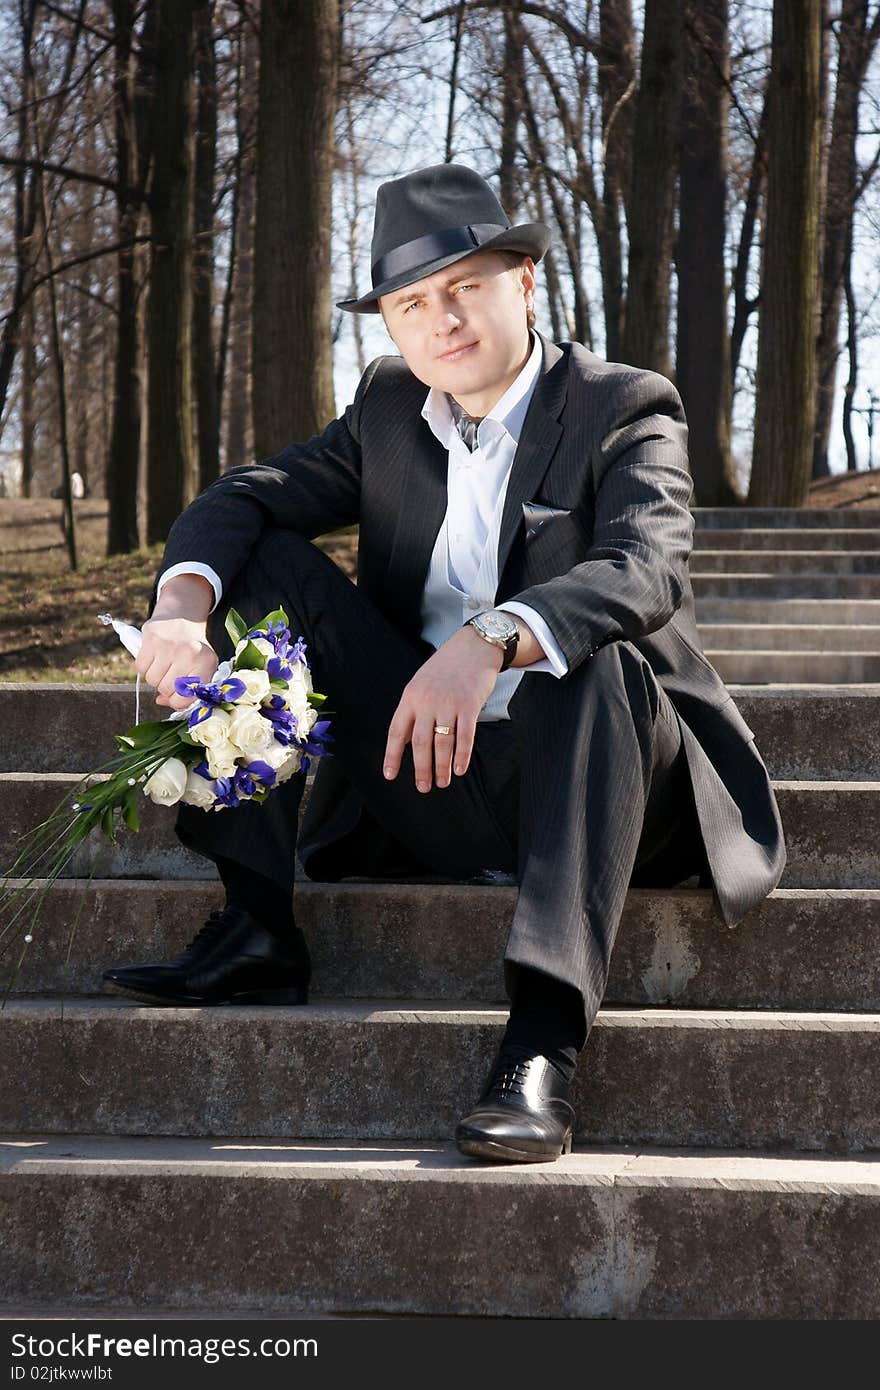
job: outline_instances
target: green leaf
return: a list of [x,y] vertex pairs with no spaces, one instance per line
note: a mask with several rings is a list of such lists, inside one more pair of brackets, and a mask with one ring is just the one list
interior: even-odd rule
[[288,685],[287,681],[277,677],[275,678],[271,678],[269,684],[271,690],[275,690],[283,694],[287,693]]
[[104,810],[101,816],[101,827],[105,835],[112,840],[114,839],[114,819],[113,815],[114,807],[109,804]]
[[234,608],[230,608],[225,619],[225,629],[234,645],[237,645],[246,635],[249,629],[243,618]]
[[308,702],[314,706],[319,707],[325,703],[327,696],[314,691],[313,691],[308,694]]
[[282,623],[284,627],[289,627],[289,620],[283,608],[279,607],[268,614],[258,623],[252,626],[267,629],[271,622]]
[[134,786],[128,789],[125,795],[122,807],[123,818],[127,827],[134,831],[139,831],[138,792],[138,787]]
[[265,670],[267,658],[262,654],[253,641],[249,641],[245,647],[235,660],[235,666],[237,670]]
[[123,735],[115,736],[122,747],[122,740],[129,748],[142,749],[151,747],[160,737],[166,738],[170,729],[167,721],[149,721],[137,725],[130,729]]

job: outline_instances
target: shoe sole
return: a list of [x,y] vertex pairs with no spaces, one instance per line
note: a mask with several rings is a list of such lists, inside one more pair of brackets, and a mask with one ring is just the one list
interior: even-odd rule
[[132,988],[112,980],[105,980],[104,984],[108,989],[142,1002],[177,1007],[203,1007],[227,1004],[249,1004],[253,1003],[303,1005],[308,1002],[308,987],[304,986],[247,991],[221,998],[214,998],[156,993]]
[[459,1151],[465,1155],[493,1160],[500,1160],[523,1163],[534,1162],[551,1162],[566,1154],[570,1153],[572,1148],[572,1135],[570,1131],[564,1138],[559,1152],[541,1154],[530,1151],[516,1149],[493,1140],[476,1138],[467,1138],[455,1139]]

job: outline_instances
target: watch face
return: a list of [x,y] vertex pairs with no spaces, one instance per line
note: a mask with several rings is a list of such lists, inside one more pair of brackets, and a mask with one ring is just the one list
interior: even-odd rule
[[506,641],[513,637],[517,631],[515,621],[511,615],[501,612],[490,611],[480,615],[480,623],[489,635]]

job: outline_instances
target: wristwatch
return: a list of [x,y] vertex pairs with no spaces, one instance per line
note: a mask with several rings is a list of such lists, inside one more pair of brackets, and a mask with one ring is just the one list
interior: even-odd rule
[[519,631],[513,616],[507,612],[492,609],[470,618],[465,625],[471,625],[483,639],[493,645],[500,647],[505,652],[500,671],[505,671],[514,659],[519,638]]

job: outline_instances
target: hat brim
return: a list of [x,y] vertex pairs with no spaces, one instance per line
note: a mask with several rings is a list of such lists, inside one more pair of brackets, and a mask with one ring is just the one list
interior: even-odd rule
[[513,250],[529,256],[537,263],[549,248],[552,238],[550,228],[541,223],[525,223],[507,229],[485,242],[428,262],[390,278],[363,296],[336,302],[336,307],[351,312],[380,313],[378,298],[406,285],[422,279],[459,260],[486,250]]

